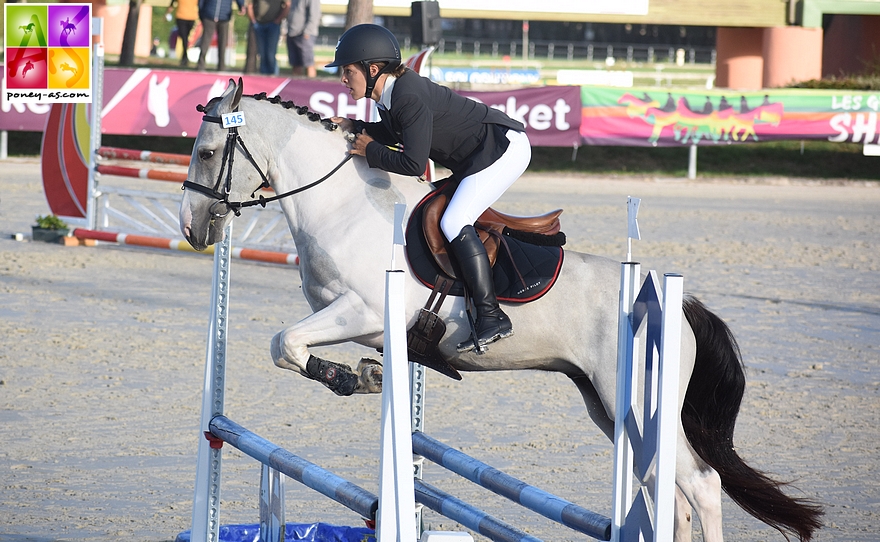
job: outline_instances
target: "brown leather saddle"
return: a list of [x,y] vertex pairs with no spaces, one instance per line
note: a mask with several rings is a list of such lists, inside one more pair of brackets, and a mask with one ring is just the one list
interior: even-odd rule
[[[559,217],[563,210],[557,210],[537,217],[523,217],[507,215],[490,208],[480,217],[475,226],[486,248],[492,266],[497,298],[501,301],[521,303],[537,299],[546,293],[555,282],[562,265],[565,236],[561,231]],[[439,226],[440,220],[457,186],[454,181],[446,180],[435,184],[436,188],[419,203],[412,212],[406,231],[406,255],[414,275],[426,286],[433,289],[431,295],[413,327],[408,332],[409,360],[422,364],[457,380],[461,379],[460,374],[442,356],[437,347],[446,330],[446,325],[438,315],[439,309],[447,295],[464,296],[464,286],[457,279],[456,264],[448,252],[448,244]]]
[[[561,230],[559,217],[563,211],[558,209],[543,215],[528,217],[507,215],[489,207],[477,220],[475,227],[486,249],[491,264],[494,268],[503,241],[502,236],[505,230],[521,232],[545,236],[556,236]],[[440,228],[440,220],[455,190],[442,190],[425,204],[421,224],[423,234],[431,253],[437,264],[446,276],[453,279],[457,278],[447,247],[448,243]]]

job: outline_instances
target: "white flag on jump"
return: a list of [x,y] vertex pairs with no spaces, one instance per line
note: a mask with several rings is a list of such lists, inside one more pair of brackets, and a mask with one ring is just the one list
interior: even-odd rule
[[404,246],[406,245],[405,237],[403,229],[403,224],[406,208],[406,204],[395,203],[394,210],[394,224],[393,243],[397,245]]
[[627,202],[628,226],[628,238],[632,238],[640,241],[640,233],[637,218],[640,202],[639,198],[628,197]]

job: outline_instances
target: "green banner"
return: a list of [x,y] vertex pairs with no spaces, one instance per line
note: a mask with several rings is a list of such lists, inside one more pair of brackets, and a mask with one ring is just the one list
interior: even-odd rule
[[659,146],[725,144],[780,140],[821,139],[838,142],[877,143],[880,138],[878,115],[880,108],[880,92],[830,90],[784,89],[744,92],[722,89],[699,91],[668,91],[656,88],[629,88],[581,87],[582,107],[581,138],[589,145]]

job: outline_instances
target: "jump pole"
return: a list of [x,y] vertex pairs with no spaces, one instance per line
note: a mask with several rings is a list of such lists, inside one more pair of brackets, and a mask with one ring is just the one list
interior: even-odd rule
[[142,168],[134,168],[121,166],[98,164],[96,167],[96,171],[101,174],[147,179],[166,181],[182,183],[187,180],[187,173],[179,172],[153,169],[148,167]]
[[[78,228],[73,231],[74,238],[82,239],[90,239],[105,242],[109,242],[134,246],[175,250],[194,253],[199,253],[192,248],[186,240],[182,239],[165,238],[133,234],[128,234]],[[238,259],[295,266],[299,266],[299,258],[297,254],[232,247],[230,251],[231,257]],[[214,254],[216,248],[212,246],[200,253],[207,254]]]
[[581,507],[557,496],[525,483],[499,470],[469,456],[423,433],[418,432],[413,434],[413,451],[427,459],[483,487],[520,505],[572,529],[600,540],[610,540],[611,524],[610,519]]
[[101,146],[97,152],[98,156],[104,158],[147,162],[172,165],[189,166],[191,159],[190,155],[139,150],[120,148],[115,147]]
[[376,495],[296,455],[248,430],[225,416],[219,415],[213,418],[209,425],[211,434],[238,449],[247,455],[343,505],[369,519],[376,517],[379,501]]

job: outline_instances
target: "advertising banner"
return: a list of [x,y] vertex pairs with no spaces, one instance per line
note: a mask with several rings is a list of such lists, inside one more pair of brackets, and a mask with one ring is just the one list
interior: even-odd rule
[[581,136],[587,145],[658,146],[725,144],[780,140],[820,139],[837,142],[877,143],[880,136],[878,113],[880,109],[880,93],[837,90],[777,89],[752,92],[740,92],[729,90],[675,91],[653,88],[622,89],[585,86],[581,88],[582,106]]
[[572,146],[580,144],[579,130],[581,121],[580,108],[580,86],[548,86],[521,89],[508,91],[482,92],[460,91],[461,94],[503,111],[509,116],[523,123],[533,146],[544,147]]
[[[213,73],[168,70],[108,68],[104,74],[104,103],[102,113],[102,132],[106,134],[195,137],[201,123],[202,115],[195,110],[197,104],[206,104],[210,98],[220,95],[228,84],[229,75]],[[580,89],[576,87],[544,87],[495,92],[462,92],[468,96],[503,110],[526,125],[533,146],[570,146],[579,142],[580,106]],[[245,94],[267,93],[309,108],[323,116],[347,116],[370,120],[372,102],[364,99],[354,102],[343,85],[337,82],[243,75]],[[0,129],[42,131],[50,108],[37,104],[4,104],[0,122]]]
[[[653,88],[626,89],[596,86],[547,86],[488,92],[463,91],[459,93],[499,109],[525,124],[533,146],[611,145],[622,146],[657,146],[725,144],[779,140],[821,139],[835,142],[880,143],[880,92],[785,89],[745,92],[725,90],[681,91]],[[194,137],[202,120],[195,107],[222,93],[231,75],[213,73],[149,69],[109,68],[105,70],[102,118],[102,132],[107,134]],[[374,118],[370,100],[352,101],[345,87],[333,80],[310,80],[244,75],[244,89],[247,94],[265,92],[305,106],[323,116],[346,116],[370,120]],[[36,103],[4,103],[0,117],[0,130],[43,131],[50,106]]]

